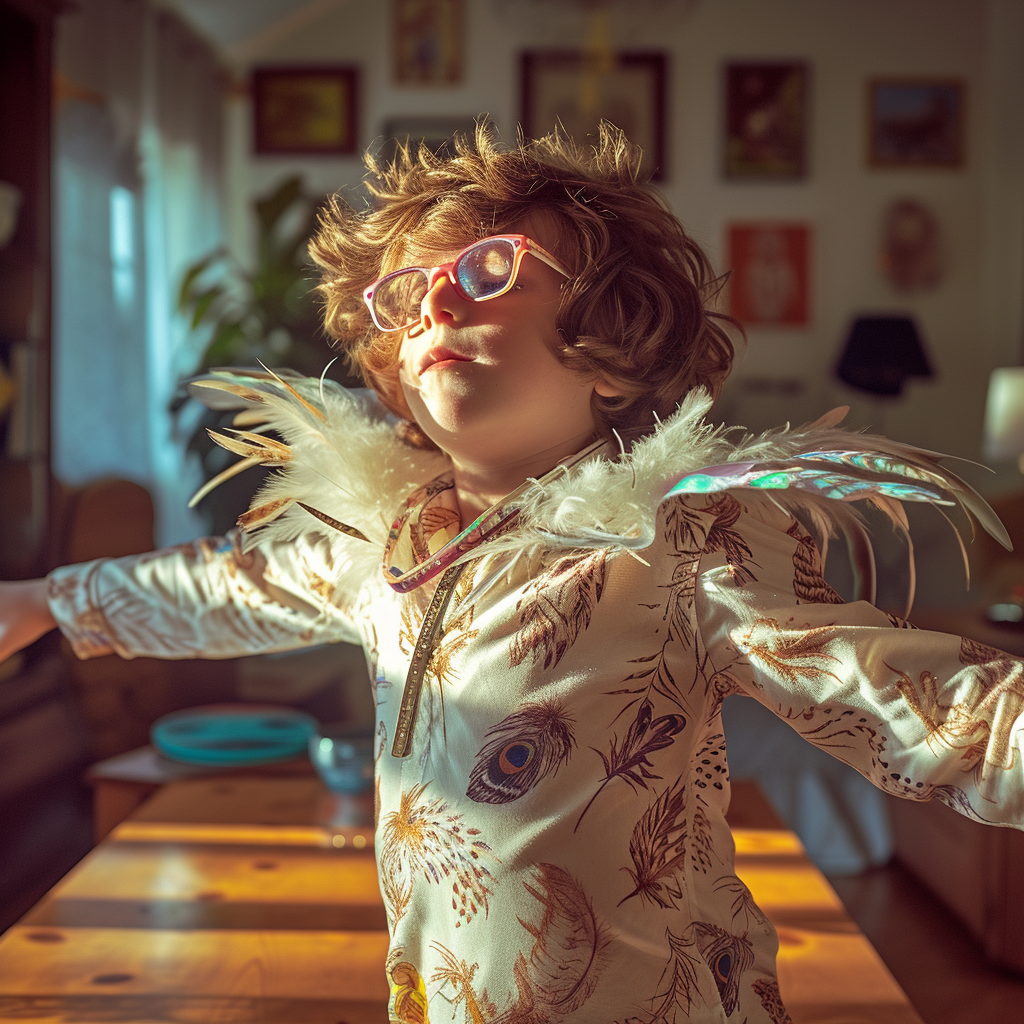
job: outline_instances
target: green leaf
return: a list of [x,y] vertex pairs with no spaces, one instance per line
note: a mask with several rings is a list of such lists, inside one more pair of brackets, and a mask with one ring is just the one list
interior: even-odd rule
[[192,302],[192,291],[197,280],[213,263],[227,255],[227,250],[221,247],[195,262],[188,267],[179,289],[178,300],[178,310],[183,313]]
[[246,337],[246,332],[241,322],[223,322],[218,325],[202,358],[202,366],[207,367],[222,365],[231,365],[236,362],[234,355],[239,345]]
[[194,306],[191,321],[191,329],[196,330],[215,301],[224,294],[224,288],[219,285],[215,285],[194,297]]
[[296,201],[304,198],[302,191],[302,180],[300,176],[293,176],[282,183],[276,192],[266,198],[258,200],[255,204],[257,213],[262,229],[270,233],[284,214]]

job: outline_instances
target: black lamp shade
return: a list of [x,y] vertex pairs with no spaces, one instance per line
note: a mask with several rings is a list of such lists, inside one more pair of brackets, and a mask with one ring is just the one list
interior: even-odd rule
[[913,376],[928,378],[933,375],[916,323],[912,318],[905,316],[862,316],[854,320],[836,371],[839,378],[852,387],[879,395],[900,395],[907,378]]

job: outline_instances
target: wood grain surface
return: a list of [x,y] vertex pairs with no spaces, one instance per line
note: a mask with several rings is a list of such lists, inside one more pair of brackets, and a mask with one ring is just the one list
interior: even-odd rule
[[[388,992],[383,967],[387,949],[386,920],[375,878],[370,803],[332,798],[315,779],[238,779],[185,780],[163,788],[97,847],[21,921],[0,939],[0,1020],[34,1024],[269,1024],[380,1024],[387,1019]],[[792,833],[783,828],[755,786],[736,785],[731,816],[737,850],[737,870],[779,932],[779,985],[795,1024],[920,1024],[920,1019]]]

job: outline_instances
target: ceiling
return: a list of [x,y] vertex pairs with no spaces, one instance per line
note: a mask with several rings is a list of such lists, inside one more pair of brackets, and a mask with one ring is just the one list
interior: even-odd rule
[[244,62],[255,57],[272,44],[351,0],[159,0],[162,6],[174,10],[214,45],[217,50],[231,62]]

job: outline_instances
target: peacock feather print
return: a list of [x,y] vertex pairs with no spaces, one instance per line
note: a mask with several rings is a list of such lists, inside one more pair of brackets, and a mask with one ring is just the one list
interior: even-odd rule
[[436,941],[431,945],[442,961],[429,980],[439,985],[439,994],[452,1005],[454,1013],[462,1006],[467,1024],[552,1024],[580,1010],[592,997],[606,963],[607,935],[580,883],[558,866],[543,862],[535,866],[523,888],[541,905],[540,919],[528,920],[517,918],[534,940],[528,958],[518,953],[510,971],[517,991],[502,1011],[498,1013],[485,988],[481,993],[472,985],[479,965],[459,959],[453,952]]
[[461,815],[452,813],[444,799],[426,800],[423,795],[430,783],[423,783],[401,793],[399,808],[386,816],[382,833],[382,849],[379,860],[379,873],[382,890],[394,928],[407,911],[415,884],[420,876],[429,884],[450,885],[452,890],[452,908],[456,927],[471,923],[481,910],[487,915],[494,878],[485,861],[494,856],[478,829],[465,826]]
[[741,976],[754,964],[753,948],[747,937],[732,934],[714,924],[703,922],[694,922],[688,930],[693,934],[695,943],[704,961],[710,969],[719,993],[725,1015],[730,1016],[738,1006]]
[[692,936],[672,934],[671,930],[666,930],[666,937],[670,951],[670,957],[659,983],[659,990],[651,1000],[651,1008],[647,1024],[682,1024],[690,1020],[690,1010],[694,998],[699,992],[698,972],[704,967]]
[[[885,664],[896,676],[896,686],[910,709],[926,729],[928,746],[937,754],[939,746],[962,751],[960,757],[962,771],[980,771],[986,766],[1007,770],[1013,766],[1016,752],[1011,735],[993,736],[991,720],[997,713],[1016,722],[1024,713],[1024,682],[1018,661],[989,648],[996,657],[995,661],[975,662],[976,680],[981,689],[980,699],[964,699],[947,704],[939,699],[939,679],[930,671],[921,671],[916,684],[906,671]],[[980,651],[971,653],[976,657],[983,657],[987,650],[978,644]],[[961,646],[961,662],[964,656]]]
[[696,511],[683,501],[669,501],[660,506],[663,519],[663,535],[666,542],[679,554],[699,558],[704,546],[708,526],[706,514],[702,511]]
[[543,779],[556,774],[561,766],[568,763],[575,744],[572,728],[572,720],[561,701],[547,700],[526,704],[487,731],[488,741],[478,753],[466,793],[471,800],[482,803],[501,804],[517,800],[531,790]]

